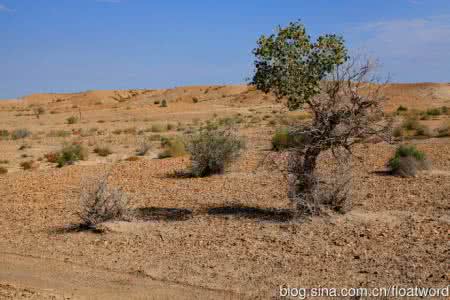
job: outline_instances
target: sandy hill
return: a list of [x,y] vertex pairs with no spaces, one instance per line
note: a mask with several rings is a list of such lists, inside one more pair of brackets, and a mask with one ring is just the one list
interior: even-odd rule
[[[143,89],[117,90],[98,90],[75,93],[70,93],[32,94],[24,97],[19,101],[4,101],[0,102],[2,105],[14,103],[26,105],[41,105],[54,107],[65,106],[70,107],[74,106],[115,105],[128,102],[153,101],[165,99],[170,102],[192,102],[195,98],[199,101],[227,99],[232,100],[244,101],[250,103],[253,101],[274,103],[273,97],[265,95],[246,85],[224,85],[220,86],[189,86],[155,90]],[[386,104],[386,110],[394,110],[400,105],[406,106],[410,108],[419,109],[442,106],[450,104],[450,83],[416,83],[414,84],[390,84],[386,87],[385,92],[388,100]]]

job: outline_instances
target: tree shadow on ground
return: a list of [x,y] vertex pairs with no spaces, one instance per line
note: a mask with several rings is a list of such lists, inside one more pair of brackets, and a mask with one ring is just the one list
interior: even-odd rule
[[133,214],[135,218],[141,221],[184,221],[192,218],[193,214],[192,210],[188,209],[178,208],[172,208],[150,207],[146,207],[140,208],[135,209]]
[[216,216],[233,216],[239,218],[254,219],[262,221],[283,222],[289,222],[295,218],[295,211],[288,209],[266,208],[251,207],[239,205],[229,205],[231,206],[216,207],[208,209],[207,212],[209,215]]
[[62,234],[71,233],[90,232],[100,234],[104,233],[105,230],[101,228],[94,227],[83,224],[79,223],[81,224],[72,224],[64,226],[56,227],[50,229],[50,233],[53,234]]
[[393,176],[392,172],[389,170],[380,170],[376,171],[371,171],[370,174],[372,174],[380,176]]

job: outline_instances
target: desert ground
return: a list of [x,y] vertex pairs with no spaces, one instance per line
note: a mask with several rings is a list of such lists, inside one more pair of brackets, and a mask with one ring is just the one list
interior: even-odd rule
[[[419,122],[428,129],[426,134],[416,134],[413,129],[398,135],[394,143],[376,142],[356,146],[353,163],[352,208],[348,213],[305,218],[293,218],[285,171],[286,160],[283,153],[271,151],[271,139],[276,129],[290,120],[308,118],[308,112],[288,112],[282,103],[245,85],[180,87],[162,90],[90,91],[72,94],[38,94],[27,96],[20,100],[0,101],[0,166],[4,170],[0,177],[0,299],[277,299],[280,286],[301,287],[383,287],[396,286],[447,287],[449,280],[450,138],[441,130],[450,124],[450,114],[443,112],[426,114],[427,110],[450,107],[450,84],[390,84],[386,89],[385,112],[395,115],[397,127],[411,114],[425,113]],[[160,139],[194,131],[208,122],[224,123],[235,122],[236,129],[246,141],[246,147],[240,158],[224,174],[201,178],[183,178],[172,175],[189,167],[189,155],[159,159],[158,155],[163,149]],[[79,229],[80,181],[108,174],[109,182],[127,193],[131,209],[138,217],[128,220],[106,222],[96,231]],[[386,174],[386,164],[400,142],[411,144],[425,152],[433,167],[413,177],[405,178]],[[63,144],[73,142],[84,145],[89,151],[88,159],[60,168],[48,160],[48,154],[59,150]],[[151,148],[144,156],[136,156],[136,150],[143,139],[151,140]],[[93,152],[97,146],[107,147],[111,153],[103,157]],[[19,129],[28,129],[28,136],[12,138],[10,134]],[[35,107],[42,107],[44,112],[38,116],[33,113]],[[321,162],[320,168],[327,169],[326,156]],[[164,99],[168,107],[160,106]]]

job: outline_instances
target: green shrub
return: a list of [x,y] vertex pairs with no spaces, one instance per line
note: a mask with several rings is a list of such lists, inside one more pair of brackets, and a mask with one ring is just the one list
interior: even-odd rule
[[303,136],[296,136],[290,132],[291,131],[287,128],[281,128],[277,129],[273,137],[272,138],[272,149],[275,151],[279,151],[291,148],[302,144],[303,140]]
[[58,167],[63,167],[63,166],[72,164],[77,161],[82,160],[86,160],[88,156],[88,152],[86,148],[85,148],[80,144],[67,144],[59,151],[57,161]]
[[74,124],[78,123],[78,118],[74,116],[70,116],[72,117],[68,117],[66,120],[67,124]]
[[191,170],[193,176],[202,177],[214,174],[223,173],[226,167],[233,161],[239,157],[240,151],[244,146],[243,140],[234,134],[232,130],[216,129],[218,130],[203,130],[196,134],[190,137],[187,148],[189,153],[191,154]]
[[442,114],[441,109],[439,108],[431,108],[433,109],[428,109],[426,112],[427,115],[434,116],[438,116]]
[[442,106],[441,109],[442,114],[447,114],[447,116],[450,112],[450,108],[446,106]]
[[98,146],[94,148],[94,153],[98,154],[100,156],[104,157],[108,156],[113,153],[111,149],[107,146]]
[[165,99],[161,101],[160,107],[168,107],[167,101]]
[[388,161],[388,166],[393,174],[405,177],[411,176],[415,176],[418,170],[424,170],[429,168],[429,163],[424,153],[420,151],[414,146],[408,146],[402,145],[396,149],[395,156]]
[[158,158],[163,159],[161,158],[176,157],[182,156],[186,154],[186,148],[185,143],[183,139],[179,137],[175,137],[167,138],[162,137],[161,140],[161,144],[164,150],[160,153],[159,152]]

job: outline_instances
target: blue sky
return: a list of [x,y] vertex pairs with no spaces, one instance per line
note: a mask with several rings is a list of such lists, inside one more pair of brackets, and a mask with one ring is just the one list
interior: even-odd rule
[[251,75],[253,58],[251,52],[260,34],[271,33],[276,25],[300,19],[304,22],[313,37],[323,33],[336,33],[344,35],[349,47],[366,53],[381,60],[383,73],[390,73],[393,81],[402,82],[420,82],[425,81],[450,82],[450,0],[282,0],[173,1],[125,0],[0,0],[0,98],[13,98],[36,92],[67,92],[94,89],[160,88],[186,85],[242,83]]

